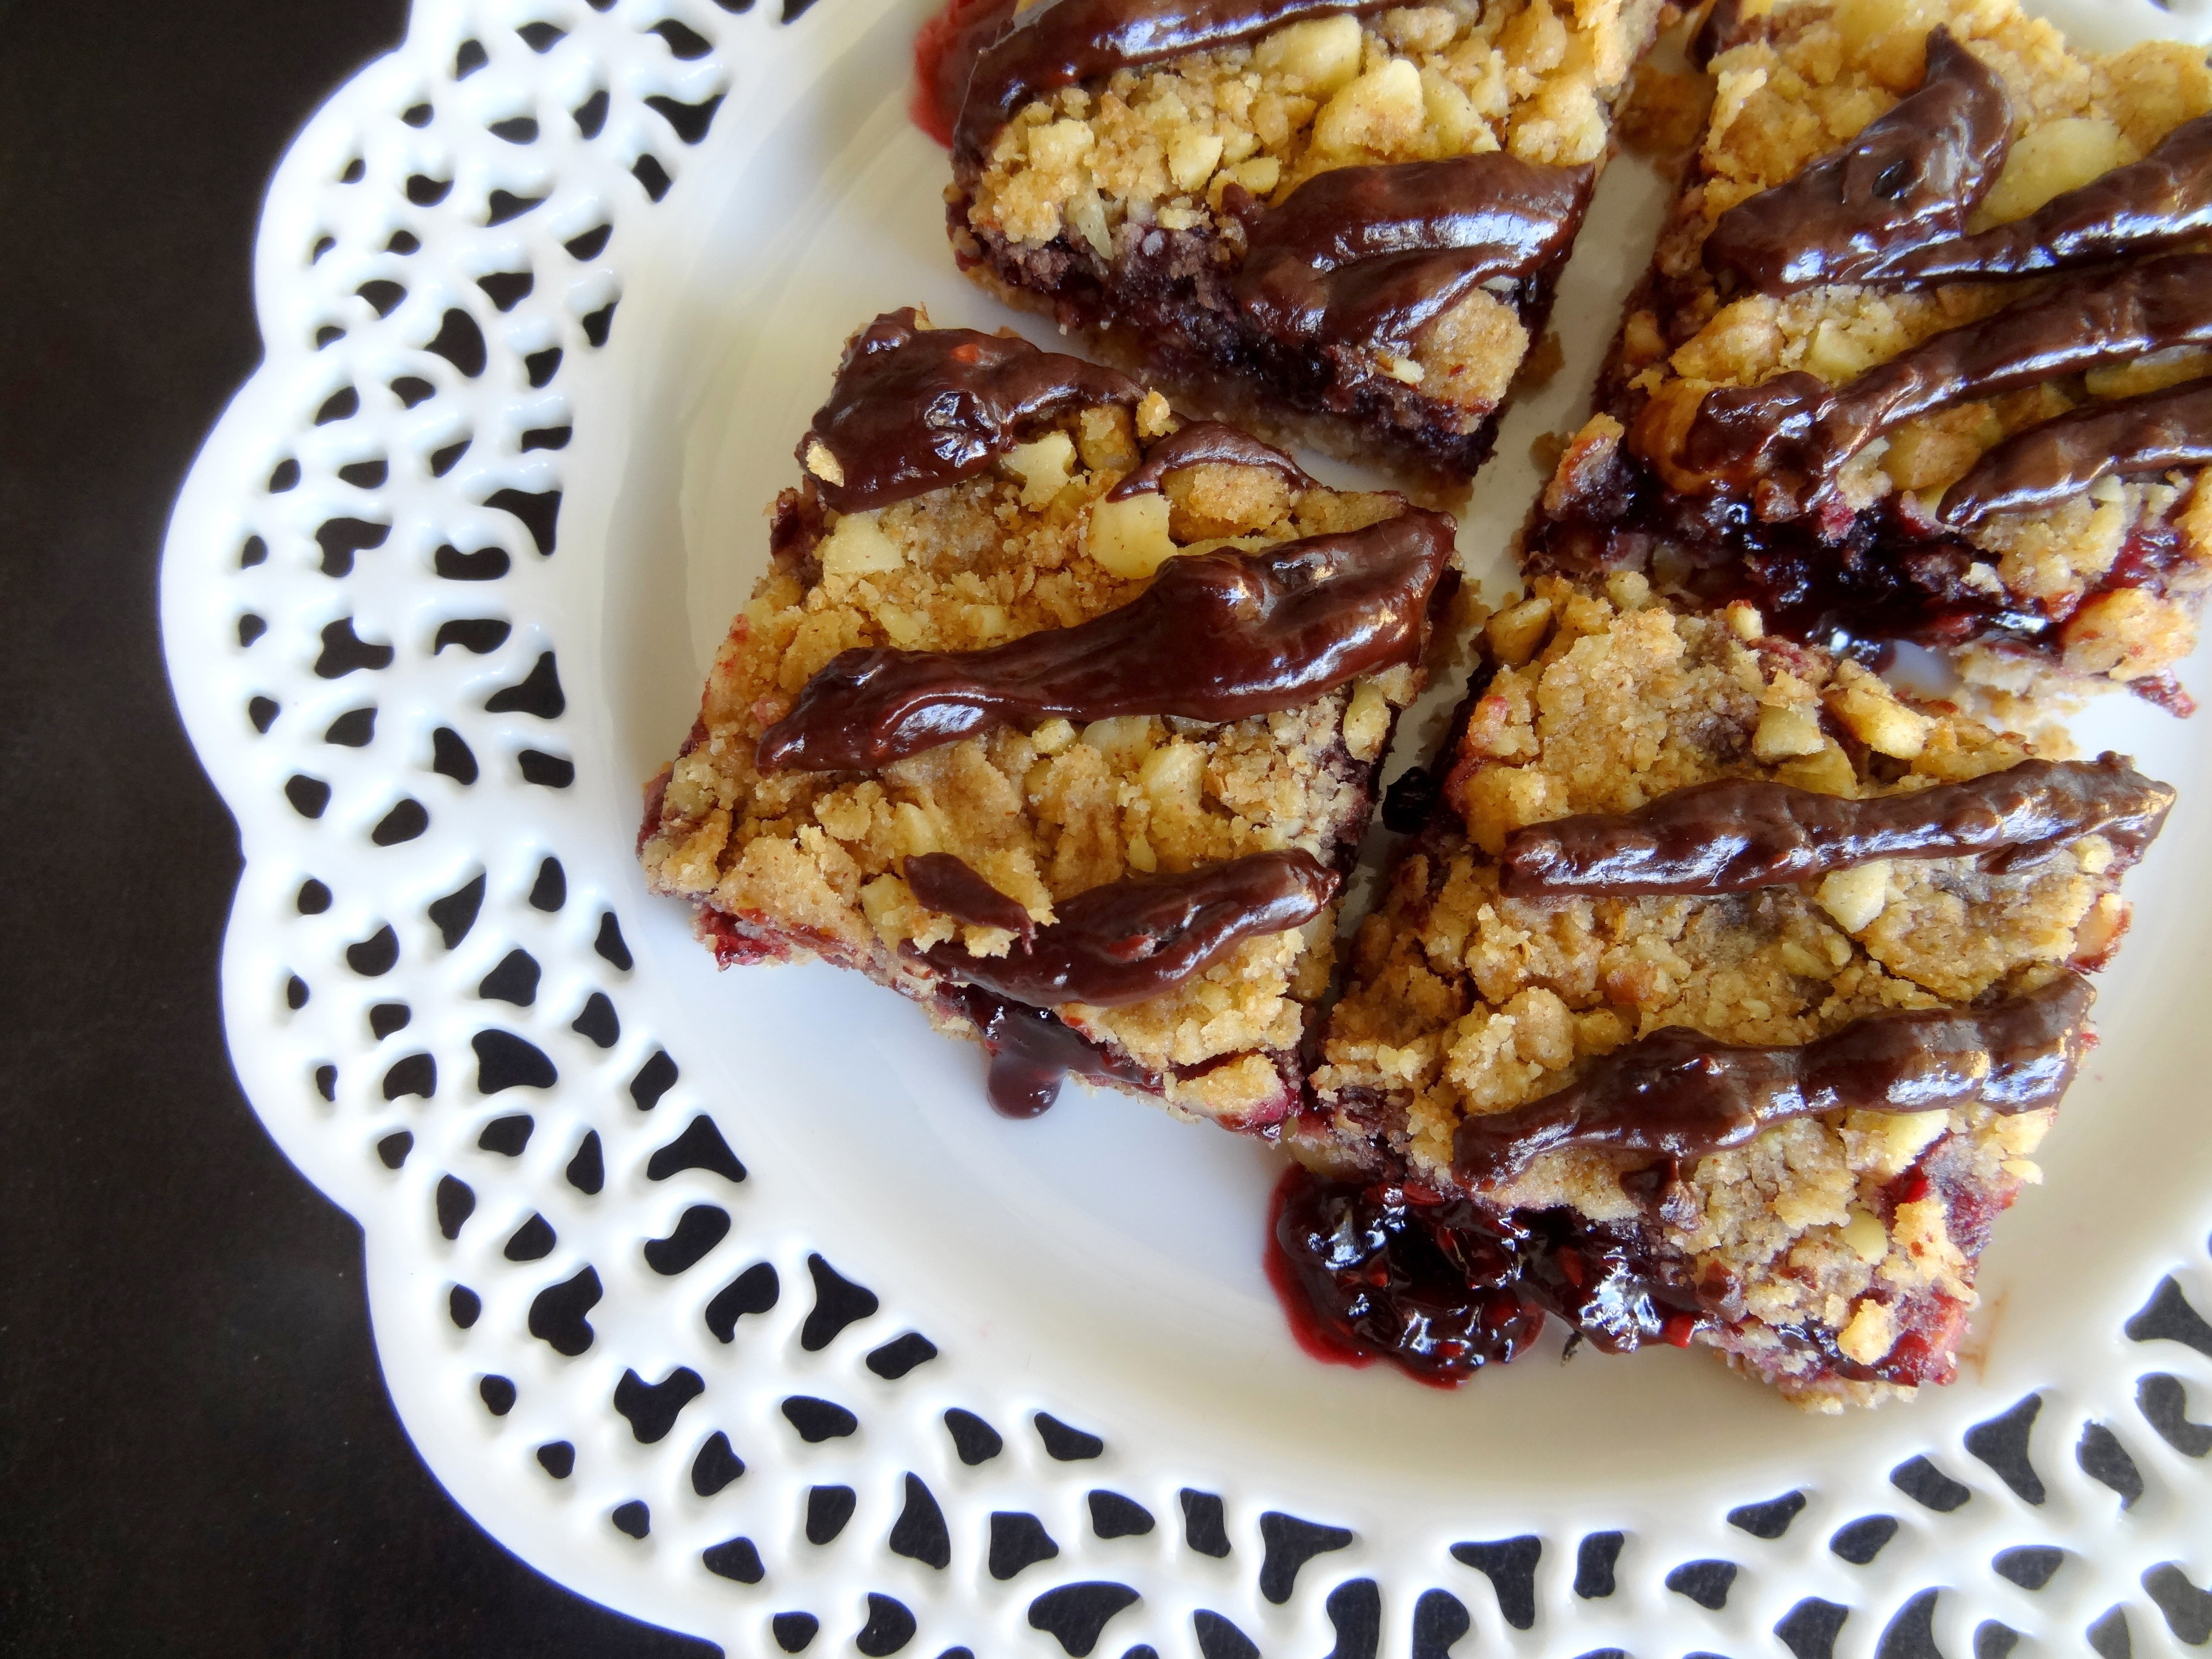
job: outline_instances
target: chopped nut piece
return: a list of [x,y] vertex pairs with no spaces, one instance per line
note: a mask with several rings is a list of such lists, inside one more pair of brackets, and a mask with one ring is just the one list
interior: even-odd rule
[[834,454],[818,440],[810,441],[807,447],[805,463],[807,470],[816,477],[834,487],[843,485],[845,478],[842,466]]
[[1118,501],[1103,499],[1092,506],[1085,538],[1085,551],[1113,575],[1131,580],[1150,577],[1164,561],[1183,550],[1174,543],[1170,530],[1170,504],[1164,494],[1148,490]]
[[1856,935],[1864,931],[1881,914],[1887,902],[1889,866],[1887,860],[1878,860],[1832,872],[1822,878],[1816,893],[1820,904],[1845,932]]

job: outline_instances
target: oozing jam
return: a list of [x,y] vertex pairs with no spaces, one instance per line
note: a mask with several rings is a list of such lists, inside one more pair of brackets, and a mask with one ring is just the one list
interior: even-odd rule
[[1677,1266],[1646,1246],[1633,1228],[1592,1224],[1560,1209],[1498,1214],[1463,1201],[1415,1202],[1404,1188],[1328,1181],[1294,1167],[1278,1186],[1272,1208],[1267,1269],[1300,1345],[1318,1359],[1358,1366],[1385,1358],[1425,1383],[1455,1387],[1484,1365],[1510,1361],[1540,1333],[1547,1313],[1556,1314],[1601,1351],[1622,1353],[1654,1340],[1685,1346],[1708,1316]]

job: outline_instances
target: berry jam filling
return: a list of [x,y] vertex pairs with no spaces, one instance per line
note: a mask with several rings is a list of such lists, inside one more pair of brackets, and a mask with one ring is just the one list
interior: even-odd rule
[[[1692,496],[1671,493],[1643,460],[1621,452],[1533,527],[1526,563],[1529,570],[1579,577],[1595,570],[1638,569],[1711,606],[1741,599],[1758,608],[1771,632],[1880,667],[1896,641],[1948,650],[1976,642],[2001,643],[2056,655],[2060,628],[2088,594],[2046,608],[1990,583],[1969,581],[1971,568],[1989,559],[1925,512],[1916,496],[1900,492],[1856,514],[1838,501],[1801,519],[1764,522],[1747,501],[1729,495]],[[2187,553],[2178,525],[2163,520],[2137,526],[2094,592],[2134,586],[2160,596]],[[2169,673],[2128,682],[2134,693],[2178,714],[2193,707]]]
[[1484,1365],[1510,1362],[1535,1338],[1550,1312],[1604,1352],[1619,1354],[1654,1340],[1684,1346],[1709,1316],[1676,1267],[1653,1251],[1635,1228],[1591,1223],[1563,1209],[1494,1213],[1464,1200],[1418,1202],[1402,1188],[1328,1181],[1294,1168],[1277,1188],[1267,1266],[1299,1343],[1317,1358],[1358,1365],[1384,1358],[1432,1386],[1455,1386]]
[[1773,523],[1760,521],[1747,501],[1723,495],[1701,497],[1674,495],[1640,459],[1623,454],[1534,528],[1529,558],[1533,568],[1571,575],[1612,568],[1647,568],[1716,605],[1738,598],[1758,607],[1770,631],[1863,660],[1877,660],[1889,641],[1907,641],[1935,647],[1960,646],[1981,638],[2039,643],[2055,620],[2039,610],[1967,583],[1967,573],[1978,556],[1966,544],[1930,523],[1909,522],[1890,502],[1832,523],[1826,514]]

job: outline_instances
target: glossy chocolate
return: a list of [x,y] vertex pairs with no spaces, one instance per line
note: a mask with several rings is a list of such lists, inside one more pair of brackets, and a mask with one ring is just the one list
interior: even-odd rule
[[1946,523],[1964,527],[1995,513],[2033,512],[2054,507],[2108,476],[2127,477],[2212,464],[2212,378],[2140,396],[2086,406],[2014,434],[1985,453],[1942,496],[1938,516]]
[[1733,274],[1753,289],[1778,295],[1821,283],[1867,281],[1901,252],[1963,235],[1968,215],[1996,182],[2010,146],[2012,111],[2001,79],[1939,24],[1928,36],[1925,74],[1920,88],[1864,128],[1850,144],[1807,166],[1790,179],[1736,204],[1720,216],[1705,241],[1703,258],[1709,270]]
[[1560,257],[1571,244],[1588,204],[1595,169],[1540,166],[1495,152],[1437,161],[1337,168],[1316,175],[1256,219],[1234,289],[1240,308],[1265,335],[1287,341],[1355,345],[1407,345],[1422,327],[1488,281],[1528,278]]
[[1251,855],[1181,873],[1133,876],[1083,891],[1055,905],[1055,920],[1000,957],[975,957],[959,946],[942,944],[921,953],[933,968],[1023,1004],[1041,1007],[1077,1003],[1122,1007],[1165,994],[1208,968],[1245,939],[1298,927],[1319,914],[1337,890],[1340,878],[1302,849]]
[[902,866],[904,878],[917,901],[926,908],[968,925],[1006,930],[1025,941],[1033,938],[1036,927],[1024,906],[994,886],[958,856],[940,852],[907,857]]
[[1471,1182],[1492,1186],[1511,1180],[1544,1153],[1575,1146],[1657,1155],[1688,1162],[1747,1141],[1769,1126],[1791,1119],[1844,1109],[1914,1112],[1946,1109],[1979,1102],[2007,1114],[2057,1103],[2086,1047],[2087,1018],[2095,995],[2085,978],[2066,972],[2042,989],[1980,1009],[1892,1012],[1869,1016],[1805,1045],[1762,1047],[1725,1044],[1685,1028],[1668,1027],[1591,1062],[1583,1075],[1562,1089],[1509,1110],[1464,1119],[1455,1139],[1455,1170]]
[[1316,485],[1290,455],[1234,427],[1215,422],[1194,422],[1155,443],[1138,467],[1118,483],[1109,494],[1108,500],[1120,501],[1160,489],[1166,473],[1206,464],[1223,464],[1264,469],[1273,473],[1294,492],[1302,492]]
[[912,307],[880,316],[848,343],[829,400],[817,412],[797,453],[823,501],[839,512],[866,512],[970,477],[1057,414],[1109,403],[1132,406],[1145,395],[1141,386],[1113,370],[1064,355],[1044,352],[1026,342],[967,330],[921,328]]
[[1441,514],[1413,508],[1361,531],[1304,538],[1250,554],[1221,552],[1173,557],[1132,603],[1072,628],[1043,629],[1000,646],[963,653],[857,648],[841,653],[805,684],[791,713],[762,735],[756,755],[761,770],[871,771],[918,751],[1000,726],[1036,725],[1057,715],[1081,723],[1120,715],[1169,715],[1217,724],[1298,706],[1358,677],[1420,659],[1427,641],[1429,599],[1452,562],[1454,524]]
[[1635,429],[1638,452],[1718,489],[1753,495],[1762,519],[1797,517],[1825,496],[1845,461],[1865,444],[1902,422],[1948,404],[1996,394],[2180,345],[2212,343],[2212,254],[2186,254],[2160,258],[2100,277],[2081,278],[1975,323],[1941,333],[1832,392],[1809,372],[1792,371],[1756,386],[1717,388],[1705,395],[1674,457],[1666,457],[1665,404],[1655,398]]
[[1889,283],[2018,278],[2171,250],[2212,234],[2212,115],[2187,122],[2170,134],[2143,161],[2118,168],[2056,198],[2027,217],[1975,234],[1905,252],[1875,270],[1830,279]]
[[1158,1091],[1160,1080],[1131,1060],[1085,1037],[1049,1011],[1012,1002],[978,986],[954,986],[938,994],[943,1007],[973,1022],[991,1055],[986,1090],[993,1108],[1003,1115],[1021,1119],[1038,1115],[1055,1103],[1063,1079],[1071,1073],[1103,1085],[1123,1084],[1147,1092]]
[[1385,0],[1046,0],[1013,15],[1009,25],[976,58],[953,135],[956,160],[978,161],[992,139],[1019,108],[1041,95],[1128,68],[1153,64],[1190,52],[1247,42],[1282,25],[1310,18],[1382,9]]
[[1854,800],[1760,780],[1723,779],[1678,790],[1626,815],[1585,814],[1522,828],[1508,836],[1500,858],[1502,890],[1507,896],[1722,894],[1806,880],[1870,860],[2001,854],[2014,867],[2041,852],[2093,833],[2107,838],[2119,859],[2131,864],[2160,830],[2175,792],[2136,773],[2118,756],[2107,754],[2094,763],[2027,761],[2006,770],[1917,792]]

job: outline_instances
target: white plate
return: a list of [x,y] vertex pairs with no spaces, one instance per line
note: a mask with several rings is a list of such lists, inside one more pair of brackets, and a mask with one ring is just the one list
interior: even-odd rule
[[[2062,1649],[2114,1646],[2116,1607],[2140,1654],[2203,1632],[2212,1528],[2203,1435],[2161,1434],[2136,1401],[2140,1377],[2212,1419],[2212,1345],[2124,1334],[2162,1284],[2212,1310],[2212,1142],[2203,1131],[2212,729],[2109,698],[2081,726],[2185,786],[2171,827],[2136,881],[2136,936],[2103,984],[2102,1044],[2046,1149],[2049,1178],[1999,1228],[1960,1382],[1873,1414],[1813,1419],[1694,1354],[1559,1361],[1556,1344],[1454,1395],[1305,1360],[1292,1346],[1259,1267],[1269,1154],[1115,1096],[1076,1090],[1046,1119],[1018,1125],[983,1109],[978,1062],[890,994],[815,967],[715,973],[680,908],[647,897],[631,858],[640,787],[689,726],[707,659],[764,562],[763,517],[848,331],[880,309],[921,301],[947,324],[1011,320],[954,274],[941,238],[942,157],[902,116],[917,0],[827,0],[793,24],[696,0],[422,0],[404,48],[362,72],[301,135],[270,190],[255,264],[267,359],[211,435],[176,508],[162,572],[167,660],[193,740],[238,819],[246,860],[224,950],[225,1016],[240,1079],[286,1153],[364,1225],[371,1309],[388,1384],[416,1446],[462,1505],[525,1559],[591,1597],[749,1654],[784,1651],[811,1617],[813,1651],[1244,1654],[1365,1656],[1484,1652],[1771,1650],[1816,1653],[1826,1602],[1837,1655],[1998,1652],[1990,1620]],[[1558,305],[1568,366],[1513,414],[1462,537],[1470,571],[1492,583],[1534,483],[1528,440],[1572,422],[1660,212],[1659,180],[1632,161],[1608,174]],[[539,1294],[591,1270],[602,1293],[576,1355],[530,1334]],[[821,1256],[881,1304],[825,1341],[810,1257]],[[652,1162],[708,1113],[751,1178]],[[708,1310],[764,1261],[782,1293],[718,1340]],[[2035,1395],[2028,1479],[1973,1429]],[[1945,1511],[1893,1485],[1890,1472],[1924,1455],[1969,1498]],[[807,1443],[781,1408],[794,1395],[847,1407],[856,1431]],[[2001,1549],[2058,1546],[2064,1563],[2035,1591],[1992,1570]],[[809,1490],[846,1486],[856,1506],[833,1542],[808,1542]],[[1900,1524],[1869,1565],[1831,1547],[1839,1528],[1881,1514]],[[966,1465],[941,1419],[955,1407],[988,1421],[1004,1449]],[[1730,1522],[1731,1510],[1800,1492],[1805,1504],[1777,1538]],[[1155,1521],[1147,1533],[1101,1537],[1093,1492],[1120,1493]],[[1039,1411],[1103,1440],[1096,1457],[1056,1458],[1032,1420]],[[2073,11],[2116,38],[2163,21],[2140,0]],[[1218,1496],[1225,1556],[1194,1548],[1185,1492]],[[894,1380],[866,1362],[911,1330],[938,1353]],[[720,1434],[747,1470],[705,1497],[692,1473]],[[712,1248],[683,1272],[656,1272],[643,1246],[663,1237]],[[1593,1534],[1624,1534],[1609,1595],[1595,1587]],[[464,936],[440,898],[483,876],[482,903]],[[560,490],[553,547],[493,501],[543,510]],[[999,1579],[1026,1523],[1058,1551]],[[596,1194],[565,1174],[588,1133],[605,1169]],[[452,1181],[475,1200],[449,1241],[438,1218]],[[568,1443],[574,1469],[556,1480],[537,1450]]]

